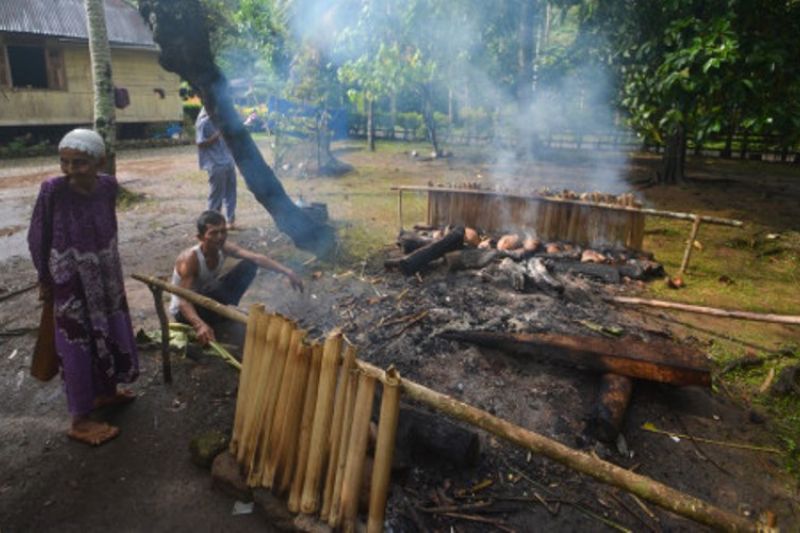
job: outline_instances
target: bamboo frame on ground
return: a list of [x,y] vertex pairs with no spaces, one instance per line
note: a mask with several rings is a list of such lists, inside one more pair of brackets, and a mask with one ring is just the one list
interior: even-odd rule
[[[489,432],[517,445],[543,455],[564,465],[610,485],[623,489],[667,510],[714,528],[732,531],[775,531],[775,529],[762,526],[746,518],[719,508],[703,500],[681,492],[655,480],[635,473],[583,452],[573,449],[552,439],[515,425],[507,421],[409,380],[400,379],[400,387],[404,394],[447,415]],[[135,279],[158,286],[169,292],[181,291],[183,296],[197,305],[204,305],[198,295],[157,278],[135,275]],[[356,360],[356,365],[359,370],[383,383],[388,381],[384,371],[364,361]],[[246,324],[249,316],[241,311],[228,309],[229,318]],[[307,507],[312,513],[317,507],[316,496],[310,496]],[[333,374],[337,362],[329,359],[326,364],[331,367],[328,373]],[[332,404],[333,392],[326,389],[327,403]],[[311,486],[319,483],[319,470]],[[311,451],[317,440],[312,439]],[[320,406],[319,396],[315,405]]]

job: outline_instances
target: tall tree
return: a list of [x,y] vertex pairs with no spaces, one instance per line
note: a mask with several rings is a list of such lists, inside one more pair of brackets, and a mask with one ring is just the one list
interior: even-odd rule
[[161,46],[160,63],[167,70],[176,73],[189,82],[200,96],[213,121],[219,128],[227,145],[230,149],[250,191],[272,216],[280,230],[286,233],[298,247],[323,256],[334,249],[335,237],[333,228],[312,218],[291,200],[273,171],[266,163],[242,122],[232,102],[227,80],[215,63],[210,44],[206,12],[198,0],[139,0],[140,12],[152,27],[155,41]]
[[104,4],[104,0],[84,0],[87,19],[87,27],[89,38],[89,45],[94,88],[94,128],[103,139],[106,145],[107,156],[105,171],[112,175],[116,174],[116,121],[110,45],[108,39]]

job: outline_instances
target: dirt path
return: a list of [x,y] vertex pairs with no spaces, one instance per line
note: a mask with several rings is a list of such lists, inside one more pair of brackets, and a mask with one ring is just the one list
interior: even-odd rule
[[[23,334],[0,337],[0,531],[262,531],[265,523],[256,515],[231,516],[233,500],[211,489],[209,473],[191,465],[187,448],[190,437],[210,429],[230,432],[237,375],[218,360],[205,357],[173,360],[174,384],[162,385],[157,355],[142,352],[142,375],[136,386],[138,401],[111,416],[123,434],[108,445],[93,450],[66,439],[66,405],[59,380],[40,385],[27,375],[39,310],[33,291],[0,303],[0,331]],[[316,280],[302,264],[309,256],[293,252],[241,184],[239,220],[246,228],[232,238],[261,250],[276,252],[306,277],[309,290],[301,297],[291,294],[281,279],[261,273],[242,304],[259,301],[321,330],[347,321],[365,356],[383,365],[396,360],[404,373],[422,382],[572,445],[597,386],[592,379],[536,363],[514,361],[499,353],[482,354],[433,340],[432,324],[386,340],[373,325],[380,317],[397,313],[395,302],[375,299],[375,294],[398,294],[414,282],[383,275],[382,269],[362,266],[359,275],[335,279],[328,271]],[[788,531],[798,524],[795,484],[775,457],[706,446],[698,448],[638,429],[645,421],[719,439],[773,444],[766,427],[746,412],[703,391],[673,391],[647,386],[637,389],[626,432],[634,456],[614,460],[729,509],[753,515],[770,509]],[[205,175],[196,170],[194,149],[186,147],[121,154],[118,177],[129,190],[146,198],[119,213],[120,245],[124,271],[167,275],[177,251],[193,242],[193,219],[204,207]],[[510,476],[509,463],[546,485],[639,531],[644,519],[651,526],[674,530],[695,530],[695,526],[655,509],[660,525],[643,514],[631,500],[626,500],[638,518],[616,505],[606,488],[484,436],[484,459],[479,469],[459,472],[444,466],[413,469],[391,501],[396,531],[414,530],[403,517],[408,501],[424,502],[431,487],[463,487],[490,477],[510,492],[521,494],[525,488]],[[7,291],[26,286],[35,279],[23,239],[39,181],[57,171],[54,161],[38,160],[1,170],[0,180],[0,285]],[[597,530],[606,527],[565,505],[555,518],[540,507],[517,508],[510,520],[518,530]],[[417,304],[445,322],[464,318],[451,301],[453,280],[440,272],[425,277]],[[406,181],[425,183],[432,174],[467,179],[476,174],[471,161],[441,162],[408,175],[399,155],[387,164],[386,175],[398,171]],[[126,285],[135,328],[153,329],[157,326],[149,290],[129,278]],[[477,299],[467,305],[479,320],[511,320],[503,306],[485,307]],[[337,184],[292,181],[293,190],[328,194]],[[357,151],[344,157],[352,164],[381,164]],[[464,301],[478,297],[469,283],[461,281]],[[345,203],[330,206],[334,215],[356,208]],[[359,190],[353,180],[342,184],[355,196]],[[536,299],[513,304],[530,306],[536,314]],[[565,323],[577,308],[563,308]]]

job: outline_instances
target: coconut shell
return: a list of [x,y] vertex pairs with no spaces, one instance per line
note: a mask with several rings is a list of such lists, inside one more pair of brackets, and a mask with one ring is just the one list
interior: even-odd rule
[[522,245],[522,241],[518,235],[512,234],[502,236],[498,241],[497,246],[497,250],[505,251],[514,250],[520,248]]
[[477,231],[471,228],[465,228],[464,241],[465,245],[476,247],[480,244],[481,240],[479,235]]

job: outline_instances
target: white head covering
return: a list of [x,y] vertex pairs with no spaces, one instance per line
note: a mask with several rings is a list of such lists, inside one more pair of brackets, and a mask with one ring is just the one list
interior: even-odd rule
[[71,131],[64,136],[58,145],[58,149],[68,148],[77,150],[88,154],[96,158],[104,157],[106,153],[105,144],[101,136],[93,130],[78,128]]

